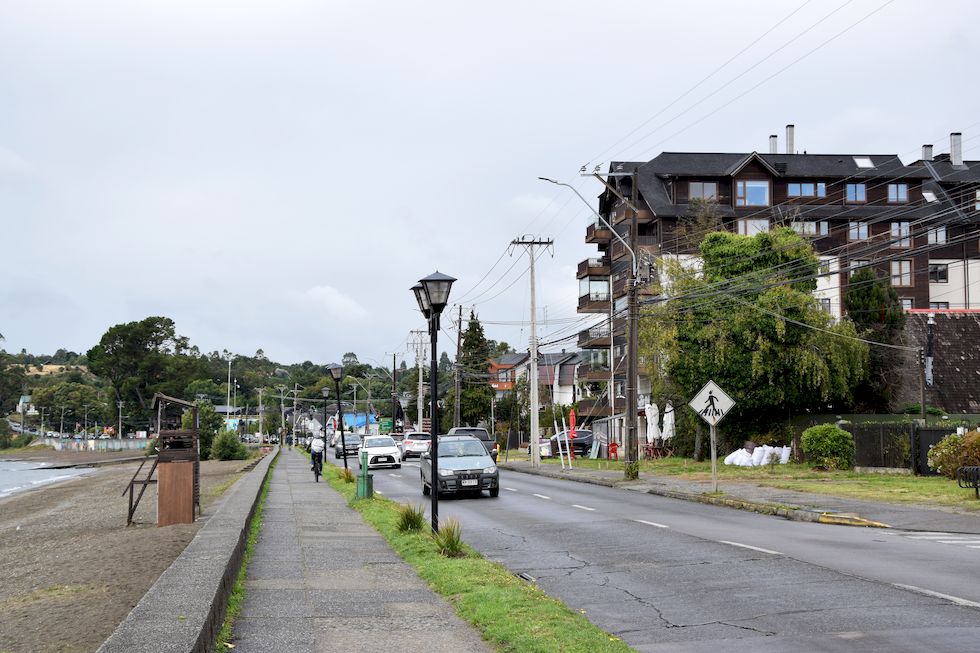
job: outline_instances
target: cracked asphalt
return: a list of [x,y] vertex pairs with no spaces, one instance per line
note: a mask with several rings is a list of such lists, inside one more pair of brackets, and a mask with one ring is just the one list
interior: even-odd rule
[[[439,516],[460,518],[465,541],[517,574],[527,574],[544,591],[585,614],[596,625],[621,638],[638,651],[803,651],[968,651],[980,637],[980,591],[973,587],[980,550],[884,535],[879,531],[804,523],[633,492],[502,471],[500,498],[442,497]],[[399,470],[373,470],[375,488],[393,500],[428,504],[419,489],[418,468],[409,463]]]

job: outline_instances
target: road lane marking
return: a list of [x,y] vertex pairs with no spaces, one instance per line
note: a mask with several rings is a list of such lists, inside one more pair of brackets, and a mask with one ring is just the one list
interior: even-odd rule
[[740,543],[729,541],[718,541],[721,543],[726,544],[737,547],[748,549],[755,551],[769,554],[774,555],[783,555],[782,553],[775,551],[762,548]]
[[514,488],[508,487],[503,488],[508,491],[515,492],[519,491],[518,490]]
[[943,599],[964,607],[980,608],[980,603],[954,596],[910,585],[898,584],[894,584],[895,587],[937,598]]
[[533,496],[546,500],[551,500],[551,497],[535,493]]
[[588,511],[594,511],[597,509],[577,504],[572,504],[572,507]]
[[668,529],[669,526],[662,524],[654,522],[643,520],[636,519],[635,522],[659,528]]
[[944,540],[936,540],[936,542],[944,544],[973,545],[980,545],[980,540],[972,539],[948,539]]
[[375,493],[383,495],[385,493],[379,490],[374,490]]
[[400,478],[403,476],[401,474],[395,473],[391,473],[389,474],[391,477]]

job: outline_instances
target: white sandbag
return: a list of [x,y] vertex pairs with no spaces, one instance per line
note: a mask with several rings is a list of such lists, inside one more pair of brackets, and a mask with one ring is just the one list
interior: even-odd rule
[[757,446],[754,450],[752,454],[752,466],[759,466],[763,464],[763,457],[765,448],[761,446]]
[[763,453],[762,464],[766,465],[773,461],[773,455],[775,454],[777,460],[778,460],[779,454],[774,447],[767,445],[763,445]]
[[792,449],[790,446],[784,446],[781,453],[780,458],[780,464],[788,464],[791,455]]
[[736,450],[731,453],[725,457],[724,461],[723,461],[725,465],[730,465],[734,464],[734,461],[738,455],[740,450]]
[[751,453],[750,455],[744,448],[737,451],[737,455],[733,462],[736,466],[753,466]]

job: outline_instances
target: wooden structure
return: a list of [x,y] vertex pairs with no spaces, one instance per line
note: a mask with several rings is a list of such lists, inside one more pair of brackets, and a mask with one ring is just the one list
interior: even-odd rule
[[[195,507],[200,516],[200,445],[197,407],[192,403],[158,393],[153,398],[153,407],[157,408],[158,420],[157,454],[146,477],[140,480],[139,475],[147,461],[142,463],[128,484],[129,502],[127,525],[131,524],[136,510],[147,486],[154,483],[158,484],[158,507],[157,526],[165,526],[178,523],[192,523],[195,517]],[[192,409],[194,428],[189,430],[172,428],[180,423],[180,418],[166,412],[170,406]],[[153,476],[159,466],[160,470],[158,479],[154,481]],[[135,485],[141,485],[139,493],[134,496]],[[172,427],[164,431],[164,424]]]

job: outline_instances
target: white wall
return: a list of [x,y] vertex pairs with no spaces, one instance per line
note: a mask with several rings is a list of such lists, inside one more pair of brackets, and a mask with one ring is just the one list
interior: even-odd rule
[[[961,259],[931,259],[929,264],[948,264],[948,283],[929,282],[929,294],[930,302],[949,302],[949,309],[980,309],[980,260],[969,260],[966,268]],[[964,292],[968,281],[969,283],[969,296]]]
[[819,256],[822,274],[824,267],[829,267],[830,272],[835,273],[828,276],[822,276],[817,278],[817,287],[814,292],[814,296],[819,299],[830,299],[830,308],[832,316],[839,321],[843,313],[841,290],[840,259],[836,257]]

